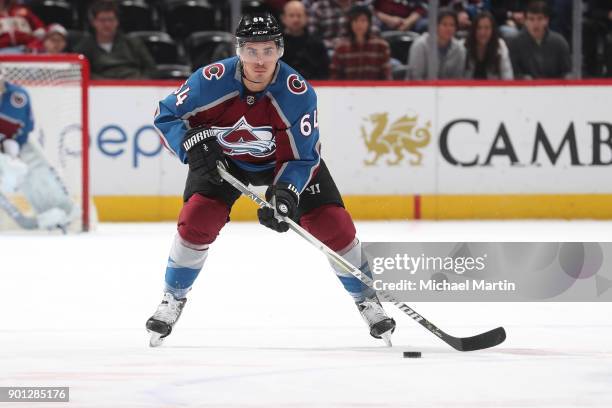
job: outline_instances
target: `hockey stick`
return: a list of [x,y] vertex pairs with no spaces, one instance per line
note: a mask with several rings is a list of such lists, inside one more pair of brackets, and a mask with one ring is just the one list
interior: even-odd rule
[[[501,343],[505,340],[506,336],[505,329],[501,327],[470,337],[455,337],[446,333],[430,322],[404,303],[399,301],[391,294],[383,290],[379,290],[375,292],[386,301],[391,302],[406,314],[455,349],[459,351],[473,351],[493,347]],[[368,287],[373,288],[373,282],[371,278],[364,274],[357,268],[317,239],[290,218],[282,217],[283,221],[287,222],[291,229],[321,251],[333,262],[358,279]],[[261,208],[268,207],[273,208],[270,204],[252,191],[237,179],[230,174],[219,164],[218,169],[221,177],[254,202]]]
[[35,218],[26,216],[12,203],[8,199],[1,191],[0,194],[0,208],[4,209],[8,214],[20,227],[30,230],[38,228],[38,222]]

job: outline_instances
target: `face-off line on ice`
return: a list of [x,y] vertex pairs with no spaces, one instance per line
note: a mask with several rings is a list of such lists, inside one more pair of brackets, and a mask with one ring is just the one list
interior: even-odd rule
[[[257,212],[260,223],[277,232],[294,231],[325,253],[331,266],[347,292],[351,295],[372,336],[383,340],[389,347],[396,324],[386,313],[373,286],[368,262],[361,262],[361,246],[351,217],[344,207],[342,198],[328,169],[320,154],[316,93],[300,74],[280,60],[284,50],[282,30],[275,18],[268,13],[243,16],[236,31],[236,56],[211,64],[196,71],[180,88],[160,102],[154,122],[168,146],[189,168],[184,195],[184,204],[178,219],[178,230],[171,248],[165,275],[165,290],[162,302],[146,323],[151,347],[159,346],[172,331],[187,302],[187,295],[205,262],[209,248],[228,219],[232,206],[243,192],[260,206]],[[505,331],[500,328],[469,338],[457,338],[449,335],[386,292],[377,293],[386,301],[394,302],[402,311],[457,350],[466,351],[492,347],[505,340]],[[247,188],[249,184],[269,187],[264,201]]]

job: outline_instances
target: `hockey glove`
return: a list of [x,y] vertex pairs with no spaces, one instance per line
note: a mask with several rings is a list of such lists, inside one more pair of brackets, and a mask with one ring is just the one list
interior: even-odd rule
[[223,151],[217,140],[215,133],[208,128],[202,126],[191,129],[186,132],[182,145],[187,154],[189,168],[192,173],[209,180],[215,184],[221,184],[223,181],[217,170],[217,162],[221,162],[222,164],[226,165]]
[[296,187],[290,184],[280,182],[275,185],[270,186],[266,192],[266,198],[274,208],[265,207],[258,210],[258,216],[260,224],[278,232],[284,232],[288,231],[289,227],[287,223],[279,220],[276,216],[284,216],[292,219],[296,216],[299,200],[299,194]]

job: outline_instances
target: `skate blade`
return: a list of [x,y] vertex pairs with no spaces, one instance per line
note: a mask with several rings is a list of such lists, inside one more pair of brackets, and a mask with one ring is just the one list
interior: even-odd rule
[[388,347],[392,347],[391,336],[391,330],[381,334],[381,337],[385,343]]
[[150,343],[149,342],[150,347],[158,347],[162,345],[164,338],[161,337],[161,334],[157,333],[151,332]]

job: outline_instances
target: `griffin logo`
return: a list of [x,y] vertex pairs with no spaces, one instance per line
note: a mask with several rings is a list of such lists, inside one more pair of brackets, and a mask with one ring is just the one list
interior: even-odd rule
[[225,71],[224,65],[219,63],[215,63],[205,67],[203,70],[203,75],[206,79],[211,80],[213,77],[217,79],[221,79]]
[[288,76],[287,81],[287,85],[289,90],[294,94],[302,94],[306,92],[307,90],[307,86],[305,81],[299,78],[299,76],[295,74],[292,74]]
[[411,116],[405,115],[389,124],[389,115],[386,111],[385,113],[375,113],[363,120],[371,124],[371,129],[368,135],[365,124],[361,126],[362,137],[369,152],[375,153],[371,160],[363,160],[366,166],[376,165],[378,161],[382,156],[394,154],[395,158],[386,160],[387,165],[399,165],[405,157],[404,150],[414,156],[409,162],[412,166],[420,166],[423,158],[422,154],[419,150],[425,147],[430,143],[431,137],[431,122],[429,121],[422,127],[417,127],[418,116],[415,114]]

